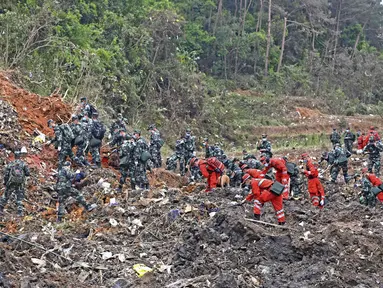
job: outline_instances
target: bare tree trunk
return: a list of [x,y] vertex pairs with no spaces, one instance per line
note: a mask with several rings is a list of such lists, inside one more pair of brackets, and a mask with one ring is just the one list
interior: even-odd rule
[[312,72],[313,66],[313,61],[315,50],[315,42],[316,34],[313,30],[312,33],[312,49],[310,55],[310,73]]
[[216,22],[215,20],[213,31],[213,35],[215,35],[218,22],[220,21],[222,10],[222,1],[224,0],[218,0],[219,2],[218,1],[217,13]]
[[267,78],[268,75],[269,61],[270,48],[271,42],[271,16],[272,0],[269,0],[268,18],[268,25],[267,42],[266,52],[265,61],[265,69],[264,74]]
[[353,58],[356,52],[358,44],[359,44],[361,34],[362,34],[364,30],[366,25],[368,22],[368,20],[366,20],[363,25],[362,29],[358,34],[354,45],[353,50],[351,57],[352,58]]
[[284,26],[282,40],[280,56],[278,65],[277,69],[277,73],[279,73],[282,65],[284,51],[285,41],[287,26],[287,17],[284,17]]
[[258,18],[256,28],[256,32],[259,32],[262,26],[262,16],[264,0],[260,0],[260,9],[258,13]]
[[336,30],[335,37],[335,41],[334,48],[332,68],[333,73],[334,73],[336,60],[337,46],[338,45],[339,33],[340,20],[342,5],[342,0],[340,0],[339,5],[337,16]]

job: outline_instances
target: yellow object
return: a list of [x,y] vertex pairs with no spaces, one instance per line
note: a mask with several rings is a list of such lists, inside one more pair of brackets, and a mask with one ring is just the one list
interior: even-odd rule
[[32,142],[34,142],[31,144],[35,145],[37,143],[44,143],[45,141],[45,137],[42,135],[38,135],[40,136],[35,137]]
[[134,266],[133,264],[133,269],[137,274],[139,278],[143,277],[146,273],[151,272],[154,270],[150,268],[143,264],[135,264]]

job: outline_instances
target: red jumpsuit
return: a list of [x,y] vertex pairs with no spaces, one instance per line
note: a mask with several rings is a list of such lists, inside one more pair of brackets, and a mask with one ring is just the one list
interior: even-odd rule
[[369,135],[366,135],[363,141],[363,147],[364,147],[368,144],[369,140]]
[[206,160],[200,160],[198,163],[199,168],[204,178],[207,178],[207,186],[205,192],[211,192],[213,188],[216,188],[217,186],[217,181],[219,176],[221,176],[220,174],[215,171],[213,167],[207,164]]
[[248,201],[254,200],[254,214],[261,215],[261,211],[263,206],[265,202],[271,202],[275,211],[277,219],[279,223],[285,223],[285,216],[283,208],[283,200],[282,195],[278,196],[269,191],[273,183],[273,180],[263,179],[252,179],[251,182],[252,191],[246,198],[247,202]]
[[283,199],[288,199],[289,195],[289,181],[290,177],[287,172],[286,164],[284,159],[271,158],[268,164],[270,164],[263,170],[263,174],[266,174],[273,167],[276,171],[276,175],[275,173],[276,180],[285,186],[285,190],[283,192]]
[[356,149],[361,150],[364,148],[364,133],[358,137],[357,140],[358,148]]
[[371,129],[370,128],[368,137],[372,135],[373,137],[374,135],[374,140],[377,141],[381,140],[380,139],[380,137],[378,133],[378,132],[373,129]]
[[265,175],[263,174],[261,170],[255,169],[247,169],[246,172],[248,174],[253,178],[264,178]]
[[[379,185],[383,184],[382,180],[379,179],[375,174],[371,173],[367,173],[366,176],[366,177],[371,183],[374,187],[381,186]],[[378,200],[381,202],[383,202],[383,192],[380,192],[377,196]]]
[[308,169],[304,171],[305,176],[308,178],[308,188],[310,196],[311,201],[313,206],[318,206],[322,209],[324,207],[320,205],[320,201],[325,199],[325,193],[322,185],[318,177],[318,170],[313,164],[311,160],[309,159],[306,165],[306,169]]

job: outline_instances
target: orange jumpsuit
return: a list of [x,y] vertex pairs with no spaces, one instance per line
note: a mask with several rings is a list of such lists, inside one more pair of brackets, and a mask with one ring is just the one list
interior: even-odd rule
[[[375,174],[371,173],[367,173],[366,176],[366,177],[371,183],[374,187],[381,186],[379,185],[383,184],[382,180],[379,179]],[[383,192],[380,192],[377,196],[378,200],[381,202],[383,202]]]
[[378,132],[372,129],[369,130],[369,135],[366,137],[370,138],[368,137],[372,135],[373,137],[374,135],[374,140],[377,141],[381,140],[380,139],[380,136],[379,136]]
[[308,189],[312,203],[313,206],[319,206],[320,208],[324,207],[320,205],[320,201],[325,199],[325,193],[322,185],[318,177],[318,170],[313,164],[311,160],[309,159],[306,165],[306,169],[304,172],[305,175],[308,179]]
[[358,148],[356,149],[361,150],[364,148],[364,134],[363,134],[361,135],[357,138],[357,140]]
[[271,158],[269,162],[269,165],[263,170],[263,174],[266,174],[273,167],[276,171],[276,175],[275,173],[276,180],[285,186],[285,189],[282,194],[283,195],[283,199],[288,199],[289,195],[289,182],[290,176],[288,175],[286,165],[284,159],[281,159]]
[[207,178],[207,186],[205,190],[205,192],[211,192],[213,188],[216,188],[217,186],[217,181],[220,174],[215,171],[214,172],[214,168],[207,164],[206,160],[200,160],[198,164],[200,170],[204,178]]
[[255,169],[247,169],[246,172],[248,174],[253,178],[264,178],[265,175],[263,174],[261,170]]
[[273,183],[273,180],[263,179],[252,179],[251,182],[252,191],[246,198],[247,202],[248,201],[254,200],[254,214],[261,215],[263,205],[267,202],[271,202],[275,211],[277,219],[279,223],[285,223],[285,216],[283,206],[283,199],[282,195],[277,196],[273,193],[269,191]]

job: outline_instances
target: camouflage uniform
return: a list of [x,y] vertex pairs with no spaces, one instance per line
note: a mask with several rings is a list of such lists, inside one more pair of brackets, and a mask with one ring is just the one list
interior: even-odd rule
[[[92,157],[92,162],[99,167],[101,167],[101,158],[100,154],[101,144],[102,146],[102,139],[99,139],[101,142],[100,144],[93,147],[90,146],[89,150]],[[96,128],[97,123],[103,124],[97,119],[92,119],[91,124],[92,122],[92,126],[90,129],[93,138],[95,138],[93,135],[93,133]],[[92,140],[91,138],[90,142]]]
[[128,140],[123,143],[119,152],[120,158],[120,171],[121,175],[119,183],[120,183],[119,189],[120,188],[121,190],[123,186],[126,182],[126,178],[130,176],[131,189],[135,189],[136,184],[135,177],[135,165],[133,157],[134,156],[133,154],[135,149],[136,143],[132,140]]
[[75,180],[75,174],[65,168],[59,170],[57,177],[57,181],[56,188],[58,195],[58,200],[59,204],[58,211],[58,219],[60,220],[65,214],[65,202],[70,196],[76,199],[78,203],[80,203],[86,210],[90,210],[90,205],[86,202],[80,191],[76,189],[72,186]]
[[[17,213],[21,217],[23,214],[23,202],[25,194],[25,177],[30,176],[30,172],[28,167],[26,163],[19,159],[18,159],[6,165],[4,172],[4,179],[5,191],[0,199],[0,212],[2,212],[4,208],[7,203],[9,198],[12,193],[16,193]],[[23,174],[23,178],[22,183],[15,183],[14,178],[13,180],[12,171],[15,169],[19,170]]]
[[344,139],[345,149],[351,153],[352,153],[353,142],[355,141],[355,134],[348,130],[346,130],[346,132],[344,134]]
[[372,207],[375,206],[376,202],[376,195],[374,195],[371,191],[371,190],[373,186],[371,182],[366,178],[368,177],[362,177],[362,181],[361,179],[362,185],[362,193],[364,200],[364,204]]
[[288,166],[291,165],[293,171],[292,173],[288,173],[290,177],[290,190],[294,198],[299,198],[302,193],[301,187],[302,183],[302,177],[301,179],[300,174],[299,167],[294,163],[290,162],[286,162],[286,164],[288,171],[290,170]]
[[341,138],[338,132],[334,129],[331,135],[330,136],[330,140],[333,146],[333,148],[335,148],[335,144],[340,143],[340,138]]
[[151,159],[153,163],[155,168],[158,168],[162,166],[161,150],[160,152],[160,150],[163,144],[160,133],[156,128],[153,128],[151,131],[150,140],[150,144],[149,151],[152,157]]
[[222,162],[223,158],[223,155],[225,155],[223,150],[220,148],[219,144],[215,144],[213,151],[213,152],[212,156],[209,157],[215,157],[220,161]]
[[[85,158],[85,151],[87,143],[86,138],[84,127],[80,123],[76,124],[77,123],[72,123],[71,126],[72,131],[75,137],[74,141],[79,138],[81,138],[84,140],[77,145],[77,149],[76,156],[79,160],[80,162],[84,164],[88,164],[88,163]],[[73,144],[74,147],[74,142]]]
[[[75,156],[72,150],[72,140],[74,139],[68,139],[64,134],[62,125],[56,125],[54,128],[55,137],[53,141],[54,142],[56,147],[61,149],[58,153],[58,158],[59,156],[58,163],[58,169],[61,169],[63,164],[68,156],[76,163],[82,165],[82,164],[79,159]],[[67,124],[62,124],[65,125]]]
[[123,121],[124,120],[119,119],[112,123],[112,124],[110,128],[110,132],[112,139],[112,143],[111,141],[110,146],[115,146],[113,145],[121,146],[123,141],[123,140],[120,134],[121,131],[127,132],[127,130]]
[[214,146],[211,146],[207,144],[205,146],[205,157],[206,159],[210,157],[213,157],[214,153]]
[[271,142],[266,139],[262,139],[260,144],[259,144],[257,148],[260,152],[265,154],[271,158],[273,154],[272,154],[271,150],[272,150]]
[[230,178],[230,183],[232,187],[237,187],[241,186],[243,173],[239,166],[237,165],[232,161],[226,158],[222,162],[225,166],[227,169],[227,174]]
[[141,160],[141,156],[144,151],[148,151],[149,149],[148,145],[144,139],[140,137],[140,138],[136,140],[135,147],[133,152],[133,156],[135,167],[135,179],[140,188],[147,189],[149,188],[149,183],[146,172],[147,168],[147,163],[143,163]]
[[351,154],[349,151],[345,151],[339,146],[335,148],[333,152],[334,160],[334,162],[330,172],[331,174],[331,182],[335,182],[341,169],[342,169],[345,182],[347,183],[349,181],[348,170],[348,156],[349,158]]
[[[190,160],[195,154],[195,149],[196,145],[195,141],[195,137],[190,135],[191,134],[187,133],[186,134],[183,140],[184,142],[184,156],[183,154],[184,159],[184,163],[188,164]],[[192,166],[190,171],[192,176],[196,176],[199,175],[199,168],[195,166]],[[185,170],[185,165],[181,171],[181,175],[184,175],[186,171]],[[181,162],[180,165],[181,167]]]
[[184,143],[183,139],[176,140],[175,153],[168,158],[166,162],[166,169],[172,171],[176,172],[175,171],[177,167],[177,162],[179,159],[180,165],[179,163],[180,169],[180,174],[183,175],[185,174],[185,170],[184,153]]
[[380,160],[380,153],[383,149],[382,144],[378,142],[379,143],[371,142],[371,141],[363,148],[363,153],[368,153],[369,155],[368,170],[370,173],[374,173],[377,176],[381,175],[380,174],[380,165],[381,167]]

